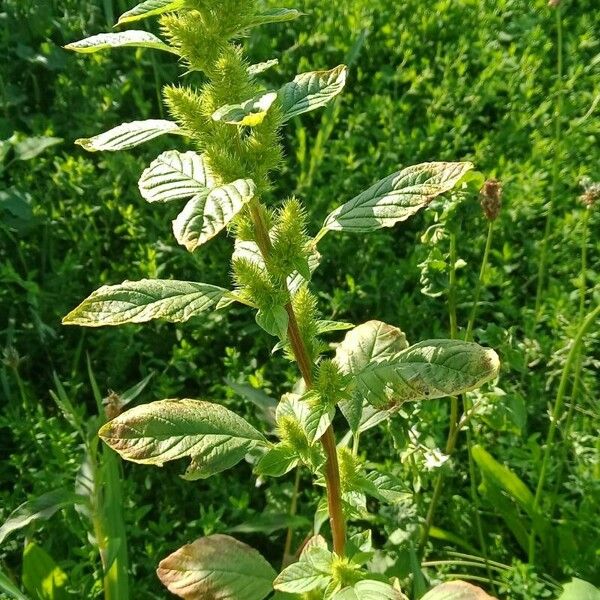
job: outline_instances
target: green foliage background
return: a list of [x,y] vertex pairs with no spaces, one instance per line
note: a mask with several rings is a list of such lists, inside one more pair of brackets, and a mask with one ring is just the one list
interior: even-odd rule
[[[600,14],[594,0],[562,1],[565,52],[564,143],[557,150],[553,141],[556,60],[554,11],[542,1],[509,0],[367,1],[330,2],[305,0],[293,5],[308,14],[298,21],[254,29],[246,43],[255,62],[277,57],[281,64],[268,74],[273,84],[288,81],[298,72],[349,62],[352,75],[336,106],[294,122],[286,134],[287,161],[272,200],[296,193],[309,206],[315,232],[328,211],[399,167],[429,160],[472,160],[481,171],[504,182],[504,208],[498,223],[475,340],[498,349],[503,360],[502,396],[486,395],[486,412],[477,424],[474,440],[534,488],[548,422],[547,405],[554,397],[567,346],[577,324],[581,221],[580,178],[600,180],[598,98],[600,94]],[[193,255],[178,247],[169,232],[170,208],[146,206],[135,185],[143,167],[174,141],[158,141],[127,153],[87,155],[72,141],[103,131],[125,120],[161,117],[160,87],[180,77],[172,58],[147,51],[118,51],[81,58],[62,51],[63,44],[110,28],[116,16],[130,7],[125,1],[5,0],[0,9],[0,140],[53,136],[64,140],[30,160],[14,160],[9,150],[0,165],[0,343],[5,359],[0,369],[0,521],[25,499],[62,486],[72,488],[81,457],[76,439],[49,396],[55,372],[75,401],[95,411],[85,366],[88,355],[103,392],[124,390],[151,372],[155,375],[142,400],[176,397],[215,399],[255,421],[255,409],[225,385],[226,378],[275,394],[294,381],[289,364],[270,356],[270,341],[241,307],[176,326],[163,324],[88,331],[62,328],[59,318],[100,284],[160,276],[204,281],[228,287],[231,242],[223,236]],[[125,506],[135,598],[166,597],[153,573],[158,560],[188,540],[236,526],[275,563],[286,531],[265,531],[264,516],[286,513],[292,481],[254,487],[247,464],[215,479],[191,484],[179,480],[180,466],[153,469],[125,465]],[[531,566],[494,506],[483,504],[490,556],[511,567],[498,575],[508,598],[554,597],[548,576],[564,582],[572,573],[600,585],[600,461],[598,455],[598,333],[588,338],[573,440],[568,440],[568,473],[561,487],[548,486],[559,508],[552,526],[558,543]],[[314,276],[324,317],[359,323],[375,317],[403,328],[409,340],[447,335],[446,299],[421,294],[420,267],[430,250],[419,239],[433,218],[430,213],[396,229],[363,236],[327,236],[320,249],[325,260]],[[374,523],[379,548],[385,546],[400,577],[410,574],[410,539],[418,517],[424,516],[435,472],[416,474],[396,457],[407,448],[407,431],[419,421],[420,440],[431,448],[444,446],[447,403],[433,402],[391,421],[392,444],[375,431],[365,435],[363,452],[410,482],[416,492],[411,506],[380,511]],[[99,597],[99,562],[76,512],[66,511],[32,534],[67,572],[76,597]],[[432,557],[476,546],[465,444],[451,463],[436,526],[455,534],[459,542],[433,540]],[[467,262],[459,277],[459,324],[465,326],[485,240],[486,224],[476,205],[453,216],[460,234],[458,253]],[[558,194],[550,247],[549,282],[537,335],[530,339],[538,260],[554,155],[560,151]],[[598,304],[598,212],[590,214],[589,305]],[[0,548],[0,561],[9,573],[19,576],[22,539],[16,536]],[[318,492],[304,487],[300,500],[304,528],[311,520]],[[444,270],[429,282],[444,291]]]

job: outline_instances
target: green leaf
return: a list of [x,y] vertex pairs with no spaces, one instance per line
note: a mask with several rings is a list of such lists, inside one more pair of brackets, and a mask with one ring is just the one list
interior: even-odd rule
[[62,319],[63,324],[92,327],[121,325],[127,323],[141,323],[156,319],[162,319],[171,322],[183,322],[210,309],[223,297],[227,290],[216,286],[202,283],[173,280],[155,280],[146,279],[138,281],[126,281],[121,284],[110,286],[103,286],[94,292],[77,307]]
[[299,459],[295,450],[284,443],[279,443],[268,450],[259,460],[255,468],[255,474],[274,477],[279,477],[287,473],[298,465]]
[[577,578],[573,578],[572,581],[564,585],[562,594],[557,600],[600,600],[600,590],[592,584]]
[[313,546],[303,553],[299,561],[287,567],[278,575],[272,586],[277,590],[290,593],[305,593],[318,588],[325,588],[332,579],[331,572],[332,574],[333,557],[332,553],[325,549],[317,546]]
[[162,14],[166,12],[173,11],[183,7],[185,3],[185,0],[146,0],[120,16],[117,25],[133,22],[153,16]]
[[303,516],[299,515],[291,515],[289,512],[279,513],[266,509],[264,513],[258,515],[239,525],[229,529],[230,532],[245,533],[262,533],[266,535],[270,535],[275,532],[291,527],[295,529],[307,528],[311,526],[310,520]]
[[411,497],[405,486],[403,486],[401,481],[392,476],[374,471],[370,471],[363,477],[357,478],[360,488],[366,493],[382,501],[390,503],[397,503]]
[[10,597],[16,600],[31,600],[22,593],[19,589],[4,572],[0,568],[0,590],[6,594]]
[[171,593],[187,600],[195,600],[200,598],[226,600],[263,600],[272,590],[272,583],[276,573],[266,560],[256,550],[229,536],[218,534],[199,539],[192,543],[184,546],[160,562],[157,572],[159,578]]
[[[399,329],[380,321],[372,320],[358,326],[347,333],[344,339],[336,349],[335,361],[339,366],[342,373],[357,376],[374,360],[387,357],[408,347],[405,334]],[[367,409],[368,404],[359,393],[350,398],[342,400],[339,405],[353,432],[357,432],[368,422],[373,423],[362,429],[364,430],[376,425],[387,418],[387,412],[381,412],[379,421],[372,410]],[[364,414],[368,420],[363,419]]]
[[380,581],[372,580],[363,580],[358,582],[351,587],[347,587],[334,594],[330,600],[405,600],[405,596],[400,592],[388,584]]
[[247,70],[249,75],[253,77],[258,75],[275,66],[279,63],[279,59],[270,59],[270,60],[250,65]]
[[268,309],[262,309],[258,311],[255,318],[258,325],[269,334],[281,338],[279,339],[285,340],[287,336],[287,329],[289,320],[289,316],[284,306],[274,306]]
[[63,142],[63,138],[53,137],[28,137],[14,144],[15,160],[27,161],[36,157],[47,149]]
[[177,151],[167,151],[154,160],[141,176],[138,185],[142,197],[149,202],[165,202],[190,198],[201,192],[216,187],[216,181],[205,160],[204,155],[199,155],[192,151],[181,153]]
[[252,18],[249,24],[250,27],[259,26],[264,24],[285,22],[297,19],[305,14],[295,9],[278,8],[274,8],[263,12],[253,17]]
[[256,126],[262,123],[269,109],[277,98],[277,92],[268,92],[259,94],[248,100],[239,104],[230,104],[222,106],[211,115],[214,121],[243,126]]
[[128,30],[123,32],[111,33],[105,33],[92,36],[76,42],[71,43],[65,46],[65,49],[74,51],[80,53],[92,53],[108,49],[126,47],[137,47],[150,48],[178,54],[176,50],[168,45],[159,38],[151,33],[141,30]]
[[384,227],[391,227],[397,223],[405,220],[427,205],[437,196],[454,188],[467,172],[474,167],[470,162],[431,162],[408,167],[381,180],[348,202],[337,208],[326,218],[323,228],[329,230],[360,232],[369,232]]
[[240,179],[231,183],[209,190],[204,190],[192,198],[173,222],[173,232],[178,242],[191,252],[223,230],[248,202],[253,198],[256,192],[256,187],[253,181],[249,179]]
[[74,142],[81,146],[86,150],[90,152],[103,151],[116,151],[128,149],[135,147],[165,134],[180,134],[181,130],[175,122],[157,119],[138,121],[124,123],[112,129],[91,138],[84,138],[78,139]]
[[343,90],[347,75],[347,67],[342,64],[329,71],[319,71],[303,73],[296,76],[293,81],[280,88],[278,95],[282,109],[284,121],[296,116],[316,109],[325,105]]
[[275,416],[275,412],[277,404],[277,400],[273,398],[260,389],[254,387],[248,384],[236,382],[227,376],[225,381],[232,390],[244,399],[255,405],[260,410],[260,415],[269,426],[274,426],[276,423]]
[[472,455],[475,462],[481,471],[485,481],[490,483],[497,488],[501,490],[521,506],[525,511],[532,518],[535,529],[543,538],[551,526],[537,507],[536,509],[534,496],[525,483],[509,468],[501,464],[480,445],[475,445],[472,449]]
[[249,449],[259,442],[264,443],[264,437],[244,419],[219,404],[189,399],[179,400],[163,400],[135,407],[125,412],[103,426],[98,435],[124,459],[137,463],[161,466],[166,462],[186,457],[192,458],[184,478],[191,480],[205,478],[234,466],[242,459]]
[[22,582],[26,590],[36,598],[40,600],[66,600],[71,596],[66,592],[66,587],[68,580],[66,573],[59,567],[48,553],[43,548],[32,542],[26,546],[23,553]]
[[490,596],[482,589],[464,581],[457,580],[455,581],[447,582],[437,586],[424,595],[420,600],[496,600]]
[[63,489],[58,489],[46,493],[31,500],[26,501],[14,510],[0,527],[0,545],[12,533],[21,529],[38,520],[46,520],[53,516],[57,511],[63,508],[74,504],[80,500],[80,497],[73,493]]
[[371,363],[356,376],[356,385],[358,391],[364,399],[377,408],[391,408],[407,401],[438,398],[456,395],[475,389],[497,376],[500,363],[497,355],[492,349],[480,347],[478,344],[456,340],[426,340],[391,356],[376,360]]

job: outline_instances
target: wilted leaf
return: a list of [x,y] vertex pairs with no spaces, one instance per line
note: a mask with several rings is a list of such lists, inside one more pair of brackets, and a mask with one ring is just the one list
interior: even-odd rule
[[319,71],[303,73],[296,76],[293,81],[280,88],[278,95],[281,104],[284,120],[288,120],[293,117],[312,110],[322,107],[342,91],[347,77],[347,67],[342,64],[329,71]]
[[165,134],[179,134],[180,130],[178,124],[172,121],[151,119],[152,120],[136,121],[122,124],[106,132],[100,134],[91,138],[76,139],[75,143],[81,146],[86,150],[90,152],[103,151],[116,151],[128,149],[135,147]]
[[249,179],[240,179],[231,183],[209,190],[204,190],[192,198],[173,222],[173,231],[178,242],[191,252],[223,230],[240,211],[255,195],[256,187],[253,181]]
[[198,193],[215,187],[216,182],[210,170],[205,161],[205,157],[192,151],[182,153],[175,151],[167,151],[154,160],[143,173],[138,184],[141,195],[149,202],[167,202],[173,200],[190,198]]
[[231,467],[238,463],[256,442],[265,443],[263,436],[245,420],[219,404],[195,400],[186,399],[158,401],[132,408],[104,425],[98,433],[101,438],[125,459],[137,463],[161,466],[166,462],[185,457],[191,457],[191,463],[186,472],[185,479],[196,479],[205,478]]
[[329,230],[368,232],[384,227],[390,227],[401,221],[405,220],[430,203],[435,197],[452,189],[474,165],[468,162],[431,162],[408,167],[385,178],[332,212],[325,221],[323,228]]
[[119,285],[103,286],[94,292],[77,307],[62,319],[63,324],[96,327],[108,325],[112,326],[128,323],[143,323],[157,318],[172,322],[180,322],[185,321],[213,307],[227,291],[223,288],[202,283],[173,280],[155,280],[145,279],[138,281],[126,281]]
[[177,54],[177,51],[169,46],[159,38],[151,33],[141,30],[128,30],[123,32],[111,33],[105,33],[92,36],[76,42],[71,43],[65,46],[65,49],[81,53],[92,53],[107,49],[126,47],[140,47],[156,49]]
[[171,593],[187,600],[263,600],[272,590],[272,583],[276,573],[266,560],[254,549],[228,536],[218,534],[199,539],[192,543],[184,546],[160,562],[157,572],[159,578]]
[[176,10],[184,6],[186,0],[146,0],[120,16],[117,24],[120,25],[127,23],[136,21],[147,18],[151,16],[163,14],[163,13]]

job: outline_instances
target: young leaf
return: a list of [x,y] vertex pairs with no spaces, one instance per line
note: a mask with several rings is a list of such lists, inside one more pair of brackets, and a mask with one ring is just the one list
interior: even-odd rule
[[[399,329],[380,321],[372,320],[358,326],[346,334],[345,338],[336,349],[335,361],[339,366],[342,373],[356,376],[371,362],[391,355],[408,347],[405,334]],[[361,395],[354,395],[353,397],[343,400],[339,403],[340,409],[346,418],[353,432],[357,432],[364,423],[363,414],[367,409],[367,419],[374,425],[388,417],[387,412],[381,412],[378,421],[373,411],[365,408],[365,401]],[[366,426],[362,430],[370,428]]]
[[464,581],[457,580],[455,581],[447,582],[437,586],[425,594],[421,600],[497,600],[490,596],[482,589]]
[[491,349],[482,347],[477,344],[455,340],[426,340],[396,354],[372,362],[356,376],[357,391],[371,404],[377,408],[397,406],[404,402],[457,395],[477,388],[497,376],[500,364],[497,354]]
[[257,15],[252,18],[249,24],[250,27],[259,26],[264,24],[284,22],[294,20],[305,14],[295,9],[273,8]]
[[326,218],[323,229],[330,230],[361,232],[369,232],[384,227],[391,227],[397,223],[405,220],[427,205],[437,196],[454,188],[467,172],[473,168],[472,162],[431,162],[408,167],[385,178],[335,210]]
[[236,125],[245,126],[256,126],[262,123],[270,107],[277,98],[277,93],[273,92],[266,92],[258,95],[240,104],[229,104],[221,107],[213,113],[212,118],[215,121]]
[[184,6],[186,0],[146,0],[120,16],[117,25],[120,25],[136,21],[147,18],[151,16],[159,15],[170,11],[174,11]]
[[287,567],[278,575],[272,586],[277,590],[285,592],[299,594],[309,592],[318,588],[324,588],[329,584],[332,579],[332,574],[333,557],[332,553],[325,549],[317,546],[314,546],[305,551],[301,556],[299,561]]
[[357,478],[360,488],[367,494],[385,502],[392,503],[400,502],[411,497],[405,486],[402,485],[401,481],[392,476],[374,471],[371,471],[362,477]]
[[92,53],[103,50],[108,49],[124,47],[140,47],[156,49],[173,53],[178,54],[176,50],[168,45],[159,38],[151,33],[141,30],[128,30],[123,32],[113,33],[105,33],[97,35],[66,45],[65,49],[74,51],[80,53]]
[[187,199],[203,191],[215,187],[216,182],[214,177],[205,161],[205,157],[192,151],[182,153],[175,151],[167,151],[154,160],[143,173],[138,184],[141,196],[149,202],[167,202],[172,200]]
[[21,529],[38,520],[46,520],[53,516],[57,511],[63,508],[74,504],[80,501],[80,497],[73,493],[63,489],[58,489],[46,493],[31,500],[25,502],[14,510],[0,527],[0,545],[13,532]]
[[183,399],[158,401],[132,408],[106,424],[100,429],[99,435],[108,445],[125,459],[137,463],[161,466],[166,462],[185,457],[191,457],[191,463],[186,472],[185,479],[205,478],[229,468],[238,463],[252,446],[265,441],[263,436],[245,420],[221,405],[197,400]]
[[272,583],[276,573],[267,561],[253,548],[226,535],[216,534],[198,540],[181,548],[160,562],[157,572],[158,577],[170,592],[186,600],[195,600],[200,598],[226,600],[263,600],[272,590]]
[[289,318],[285,307],[281,306],[274,306],[269,309],[262,309],[257,312],[255,317],[257,324],[269,334],[284,340],[287,336],[287,330]]
[[31,541],[25,548],[23,554],[22,579],[23,586],[35,598],[39,598],[45,600],[67,600],[71,597],[67,592],[66,587],[68,580],[66,573],[57,565],[53,559],[44,549]]
[[363,580],[358,582],[351,587],[347,587],[334,594],[330,600],[405,600],[406,597],[399,591],[394,589],[391,585],[380,581],[372,580]]
[[251,179],[240,179],[231,183],[208,190],[204,190],[192,198],[173,222],[173,232],[178,242],[191,252],[223,230],[229,223],[254,196],[257,188]]
[[278,95],[282,109],[284,121],[296,116],[322,107],[342,91],[347,77],[347,67],[342,64],[329,71],[319,71],[303,73],[296,76],[293,81],[280,88]]
[[285,474],[298,465],[299,459],[297,454],[294,449],[283,443],[279,443],[271,448],[261,457],[256,465],[255,470],[256,474],[274,477],[279,477]]
[[173,280],[153,280],[145,279],[138,281],[126,281],[119,285],[103,286],[94,292],[77,307],[62,319],[63,324],[92,327],[120,325],[127,323],[143,323],[157,318],[172,322],[183,322],[213,307],[227,292],[224,288],[202,283]]
[[155,119],[139,121],[124,123],[112,129],[91,138],[84,138],[78,139],[74,142],[81,146],[86,150],[90,152],[103,151],[115,151],[129,149],[168,133],[175,134],[180,134],[181,132],[177,123],[171,121]]

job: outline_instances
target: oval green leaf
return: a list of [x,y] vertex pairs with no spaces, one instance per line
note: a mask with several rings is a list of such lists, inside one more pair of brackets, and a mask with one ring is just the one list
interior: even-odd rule
[[421,600],[497,600],[480,588],[464,581],[457,580],[455,581],[447,582],[437,586],[424,595]]
[[126,281],[118,285],[104,286],[95,291],[77,307],[62,319],[63,324],[92,327],[121,325],[127,323],[143,323],[157,318],[172,322],[183,322],[213,307],[227,292],[224,288],[202,283],[173,280],[155,280],[145,279],[138,281]]
[[192,480],[205,478],[229,468],[238,463],[253,445],[265,442],[264,437],[244,419],[219,404],[189,399],[179,400],[162,400],[132,408],[104,425],[99,432],[99,436],[124,459],[141,464],[161,466],[166,462],[186,457],[192,459],[184,478]]
[[151,33],[141,30],[130,30],[122,32],[98,34],[66,45],[65,49],[81,53],[92,53],[108,49],[127,47],[137,47],[150,48],[178,54],[176,50],[172,48],[156,36]]
[[138,185],[142,197],[149,202],[166,202],[174,200],[189,198],[205,190],[215,187],[216,181],[207,164],[204,156],[191,151],[183,153],[176,151],[166,151],[154,160],[141,176]]
[[284,121],[296,116],[316,109],[325,105],[342,91],[346,81],[348,70],[345,65],[340,65],[329,71],[319,71],[303,73],[296,76],[293,81],[280,88],[278,95],[282,109]]
[[333,557],[332,553],[326,549],[317,546],[313,546],[304,551],[301,556],[299,561],[287,567],[278,575],[273,584],[274,588],[279,591],[297,594],[306,593],[318,588],[325,588],[332,579]]
[[251,18],[249,25],[251,27],[263,25],[263,24],[284,22],[294,20],[305,14],[296,9],[274,8],[263,12]]
[[90,152],[103,151],[115,151],[129,149],[156,138],[165,134],[180,134],[181,131],[177,123],[165,120],[154,119],[150,120],[138,121],[124,123],[112,129],[91,138],[76,139],[75,143],[81,146],[86,150]]
[[371,404],[378,408],[391,408],[404,402],[458,395],[477,388],[498,375],[500,365],[498,356],[494,350],[482,347],[474,343],[455,340],[426,340],[398,353],[371,363],[356,376],[355,380],[358,393]]
[[178,242],[191,252],[223,230],[248,202],[254,197],[257,188],[251,179],[239,179],[229,184],[201,192],[192,198],[173,222],[173,232]]
[[397,223],[405,220],[427,205],[437,196],[454,188],[467,172],[473,168],[473,164],[469,162],[430,162],[408,167],[383,179],[348,202],[339,207],[328,216],[323,226],[324,230],[367,232],[386,227],[391,227]]
[[153,16],[162,14],[166,12],[178,10],[184,6],[186,0],[146,0],[120,16],[117,24],[120,25],[133,22]]
[[268,562],[253,548],[226,535],[216,534],[198,540],[181,548],[160,562],[157,572],[158,577],[170,592],[186,600],[195,600],[200,598],[226,600],[263,600],[272,590],[272,583],[276,574]]

